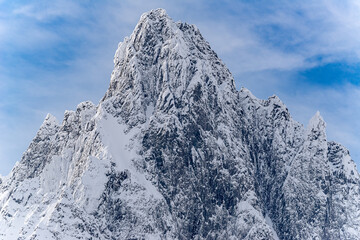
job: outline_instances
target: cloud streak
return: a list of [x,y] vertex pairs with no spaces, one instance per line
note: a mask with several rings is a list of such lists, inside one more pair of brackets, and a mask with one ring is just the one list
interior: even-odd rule
[[303,71],[338,62],[342,64],[352,66],[360,63],[360,20],[360,4],[356,1],[299,1],[295,2],[281,1],[188,1],[132,1],[128,0],[120,1],[46,1],[40,0],[31,2],[19,1],[15,3],[8,1],[0,2],[0,93],[2,97],[0,101],[0,115],[1,125],[0,152],[1,174],[6,174],[14,163],[26,148],[48,111],[61,120],[65,109],[74,109],[79,102],[89,100],[97,103],[104,93],[108,85],[112,68],[112,58],[119,41],[130,34],[142,13],[151,9],[160,7],[165,8],[174,20],[183,20],[197,25],[204,36],[234,74],[238,87],[245,86],[249,88],[258,96],[263,98],[277,93],[289,107],[295,118],[305,124],[310,116],[319,109],[328,123],[328,134],[330,138],[342,142],[352,150],[360,161],[360,152],[357,148],[360,137],[356,136],[354,129],[360,130],[356,118],[360,117],[359,94],[359,87],[342,79],[324,81],[320,84],[309,76],[304,77]]

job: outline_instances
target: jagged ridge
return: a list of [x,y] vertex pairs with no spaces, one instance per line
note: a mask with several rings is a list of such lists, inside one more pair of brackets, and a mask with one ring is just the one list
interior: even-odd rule
[[360,211],[359,174],[347,150],[339,144],[327,141],[324,122],[319,113],[315,114],[307,129],[292,119],[285,105],[275,95],[266,100],[259,100],[246,89],[236,90],[231,74],[194,25],[175,23],[161,8],[144,14],[130,37],[120,43],[114,58],[114,69],[108,91],[97,106],[89,102],[80,103],[75,111],[67,111],[61,125],[49,114],[18,165],[2,180],[0,194],[0,236],[4,239],[250,239],[359,239]]

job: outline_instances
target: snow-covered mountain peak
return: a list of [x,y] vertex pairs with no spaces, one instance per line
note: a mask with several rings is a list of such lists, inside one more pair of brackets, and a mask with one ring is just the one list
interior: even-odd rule
[[146,122],[146,112],[148,107],[169,112],[184,107],[190,101],[197,102],[201,100],[205,103],[214,97],[219,104],[233,101],[237,93],[232,75],[203,37],[195,26],[179,22],[175,23],[162,9],[157,9],[143,15],[129,38],[125,38],[119,45],[114,58],[114,67],[109,88],[102,100],[106,108],[120,109],[116,114],[121,115],[123,120],[131,126],[138,122]]
[[49,113],[48,113],[39,129],[36,137],[35,138],[35,139],[42,138],[45,136],[48,136],[50,133],[50,135],[57,131],[60,127],[60,125],[57,120],[56,117]]
[[59,124],[56,118],[56,117],[49,113],[48,113],[45,118],[43,123],[40,128],[46,127],[49,126],[58,126]]
[[309,121],[308,127],[309,129],[316,128],[321,128],[326,127],[326,124],[324,120],[319,111],[317,111],[314,115]]
[[140,22],[147,20],[145,19],[150,19],[154,21],[154,20],[156,21],[160,19],[165,18],[169,19],[170,18],[167,14],[166,10],[161,8],[157,8],[159,9],[154,9],[149,11],[142,14],[140,18]]
[[320,137],[323,139],[326,139],[326,124],[319,111],[317,111],[313,117],[310,120],[307,127],[307,132],[310,137],[311,135],[311,138],[316,138],[316,139]]
[[134,32],[136,33],[142,30],[159,30],[158,27],[171,27],[172,24],[173,26],[173,20],[169,17],[164,9],[154,9],[156,10],[151,10],[143,14],[142,15],[139,20],[136,26],[135,27]]
[[242,97],[247,98],[253,99],[257,99],[252,93],[250,90],[244,87],[241,87],[240,91],[239,92],[240,95],[242,95]]
[[1,179],[0,190],[0,239],[105,239],[280,239],[359,240],[360,218],[360,177],[347,149],[339,144],[326,141],[325,123],[318,112],[312,119],[307,130],[292,118],[284,103],[275,95],[265,100],[258,99],[246,88],[236,91],[232,75],[194,25],[172,21],[161,8],[144,14],[132,34],[119,45],[114,58],[115,64],[108,91],[98,105],[88,102],[79,103],[75,111],[66,111],[61,125],[57,124],[55,118],[49,114],[21,160],[14,168],[9,176]]
[[90,101],[84,101],[77,105],[76,110],[78,112],[84,111],[85,110],[94,109],[95,107],[95,105]]
[[278,96],[274,94],[275,95],[273,95],[268,98],[269,102],[273,103],[274,104],[281,105],[285,106],[285,105]]
[[273,95],[268,98],[268,99],[264,101],[264,105],[267,106],[268,106],[273,109],[281,109],[282,112],[284,112],[288,113],[288,110],[286,106],[277,95]]

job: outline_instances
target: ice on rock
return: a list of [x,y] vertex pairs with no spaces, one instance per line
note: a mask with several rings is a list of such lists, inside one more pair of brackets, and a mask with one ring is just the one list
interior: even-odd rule
[[58,121],[57,121],[56,117],[49,113],[48,113],[44,121],[44,123],[51,125],[58,125]]
[[326,128],[326,124],[319,112],[318,110],[316,113],[311,119],[308,124],[307,131],[309,136],[316,138],[323,137],[321,138],[326,139],[326,134],[325,132]]
[[339,144],[327,141],[324,121],[318,112],[310,121],[307,130],[292,118],[284,103],[275,95],[265,100],[257,99],[246,87],[237,92],[231,73],[203,37],[196,26],[173,21],[163,9],[156,9],[142,15],[133,33],[119,45],[114,57],[114,67],[108,90],[98,105],[88,102],[79,103],[75,111],[65,111],[63,123],[59,125],[54,116],[48,115],[21,160],[7,177],[0,177],[0,239],[251,239],[352,239],[360,239],[360,177],[347,149]]
[[38,135],[39,134],[41,134],[41,132],[44,132],[45,135],[45,132],[52,132],[57,128],[60,126],[55,116],[54,116],[49,113],[48,113],[45,118],[44,121],[40,127]]

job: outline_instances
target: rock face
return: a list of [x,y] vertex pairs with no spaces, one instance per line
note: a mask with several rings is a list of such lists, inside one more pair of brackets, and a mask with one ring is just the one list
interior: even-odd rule
[[327,141],[324,121],[318,112],[311,120],[307,129],[292,119],[285,105],[275,95],[264,101],[256,98],[246,89],[236,90],[232,75],[208,44],[195,26],[184,23],[175,23],[163,10],[159,9],[144,14],[129,38],[120,43],[114,59],[114,69],[108,91],[97,106],[89,102],[80,103],[75,111],[67,111],[61,125],[49,114],[20,162],[8,176],[0,180],[0,239],[335,239],[360,239],[360,177],[348,151],[338,143]]

